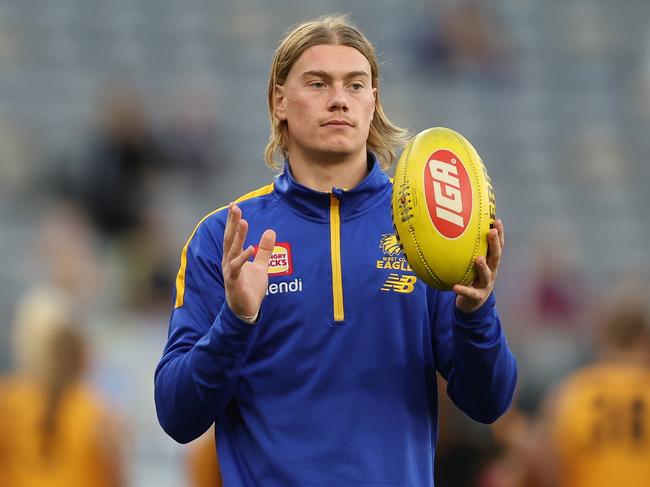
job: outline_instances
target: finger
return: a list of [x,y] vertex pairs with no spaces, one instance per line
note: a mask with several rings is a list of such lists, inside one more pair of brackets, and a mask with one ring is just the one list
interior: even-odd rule
[[275,246],[276,239],[276,235],[273,230],[267,229],[263,234],[260,240],[257,253],[255,257],[254,264],[261,264],[267,267],[269,263],[273,250]]
[[453,291],[457,294],[468,298],[473,300],[480,301],[482,300],[482,295],[480,291],[473,287],[460,285],[458,284],[453,286]]
[[248,222],[244,219],[239,220],[235,235],[231,246],[228,253],[228,259],[231,260],[237,257],[242,251],[243,245],[247,235],[248,229]]
[[501,219],[496,219],[494,226],[497,229],[501,248],[503,249],[503,248],[505,244],[505,233],[503,223]]
[[473,288],[482,288],[486,287],[489,283],[492,277],[492,272],[486,261],[485,257],[480,256],[476,258],[474,265],[477,273],[477,277],[474,284]]
[[241,210],[237,207],[235,203],[230,203],[229,207],[228,216],[224,233],[223,251],[224,259],[225,261],[227,254],[228,256],[238,225],[238,223],[241,218]]
[[253,246],[249,246],[233,259],[230,261],[229,268],[229,276],[232,280],[238,278],[240,274],[244,264],[253,256],[255,251]]
[[497,270],[500,261],[501,255],[501,245],[497,229],[491,229],[488,233],[488,244],[489,248],[487,262],[489,269],[493,272]]

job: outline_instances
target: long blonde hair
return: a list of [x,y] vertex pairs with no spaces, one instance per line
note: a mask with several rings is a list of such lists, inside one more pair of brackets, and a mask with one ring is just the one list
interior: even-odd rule
[[81,379],[86,363],[86,348],[85,339],[76,321],[71,303],[63,293],[49,289],[38,289],[27,294],[20,302],[16,314],[14,329],[14,350],[19,373],[38,385],[43,390],[45,403],[40,423],[41,436],[41,451],[44,458],[49,459],[52,451],[61,403],[65,392]]
[[357,50],[366,57],[371,67],[372,86],[377,89],[375,109],[367,141],[367,148],[377,154],[381,169],[388,169],[396,159],[396,151],[405,145],[409,136],[408,131],[393,124],[386,115],[381,104],[379,85],[379,65],[374,47],[361,31],[348,20],[347,16],[336,14],[300,24],[291,31],[281,42],[275,53],[271,69],[268,86],[268,104],[271,126],[271,133],[265,151],[265,163],[275,171],[281,169],[283,161],[278,161],[278,156],[284,160],[288,157],[287,146],[287,138],[288,126],[286,121],[279,120],[275,115],[274,102],[275,87],[284,85],[291,69],[300,56],[310,47],[324,44],[349,46]]

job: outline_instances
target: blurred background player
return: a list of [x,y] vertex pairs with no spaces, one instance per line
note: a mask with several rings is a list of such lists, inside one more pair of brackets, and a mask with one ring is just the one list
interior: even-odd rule
[[551,398],[546,413],[551,443],[556,454],[555,469],[543,469],[552,476],[547,484],[570,487],[624,485],[629,487],[647,485],[650,478],[650,363],[650,324],[646,309],[639,303],[630,303],[623,301],[607,313],[599,338],[600,358],[593,364],[573,374],[560,387],[556,396]]
[[600,331],[597,337],[597,360],[571,375],[548,397],[537,430],[537,440],[531,450],[531,458],[541,485],[549,487],[610,487],[616,485],[631,487],[648,486],[650,481],[650,319],[644,301],[627,298],[610,305],[604,314]]
[[122,459],[118,439],[118,427],[115,419],[92,389],[85,384],[84,377],[88,363],[88,349],[84,338],[75,320],[70,303],[60,294],[51,290],[40,290],[29,293],[19,305],[15,319],[14,342],[16,369],[14,373],[0,380],[0,485],[15,487],[74,487],[79,486],[118,487],[123,485]]
[[187,483],[188,487],[222,487],[223,483],[216,453],[216,440],[214,427],[212,427],[198,439],[189,444],[186,457],[186,467]]

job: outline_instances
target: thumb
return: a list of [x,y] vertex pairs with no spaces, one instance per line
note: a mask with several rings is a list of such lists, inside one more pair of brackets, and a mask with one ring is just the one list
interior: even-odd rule
[[255,264],[259,263],[263,264],[265,268],[268,267],[269,262],[275,245],[276,239],[276,235],[274,231],[269,229],[264,232],[260,240],[258,248],[254,261]]

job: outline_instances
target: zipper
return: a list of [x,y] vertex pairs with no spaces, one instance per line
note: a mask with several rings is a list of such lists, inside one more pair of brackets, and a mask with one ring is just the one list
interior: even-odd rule
[[340,242],[340,202],[333,192],[330,195],[330,236],[331,248],[332,280],[333,310],[334,322],[343,322],[345,317],[344,312],[343,289],[342,280]]

